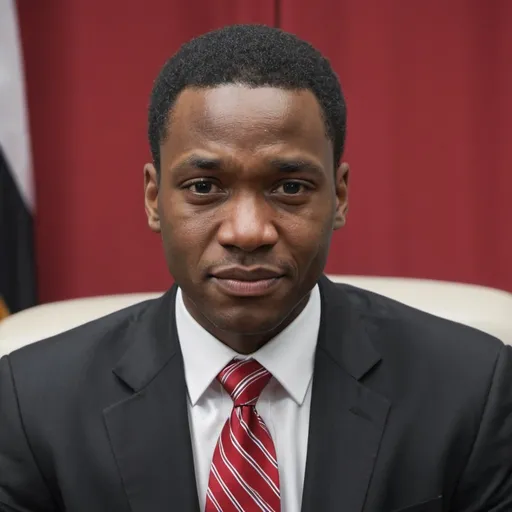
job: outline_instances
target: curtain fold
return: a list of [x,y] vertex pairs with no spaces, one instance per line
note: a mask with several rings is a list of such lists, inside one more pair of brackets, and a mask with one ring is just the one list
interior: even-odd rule
[[335,234],[327,269],[331,273],[408,276],[470,282],[512,290],[512,146],[509,142],[512,113],[512,1],[378,0],[215,0],[147,0],[127,0],[121,4],[99,0],[52,0],[45,2],[17,2],[24,53],[37,204],[36,241],[40,300],[44,302],[80,296],[165,289],[170,283],[158,239],[146,227],[142,194],[142,166],[150,157],[146,139],[146,111],[152,81],[161,65],[183,42],[210,29],[234,23],[260,23],[279,26],[312,42],[329,57],[343,84],[349,112],[346,160],[352,165],[350,210],[347,227]]
[[42,302],[85,296],[165,289],[171,282],[164,262],[159,238],[151,234],[147,228],[143,206],[143,166],[150,158],[146,135],[146,113],[152,82],[164,62],[187,40],[215,28],[235,23],[275,23],[275,0],[194,0],[186,2],[179,0],[126,0],[122,3],[99,0],[51,0],[43,2],[17,2],[25,57],[37,200],[36,235],[40,298]]
[[346,159],[352,164],[350,212],[347,227],[334,238],[328,270],[335,273],[405,276],[469,282],[512,290],[512,145],[509,141],[512,111],[512,3],[506,0],[486,1],[400,0],[359,2],[355,0],[317,0],[313,9],[309,0],[281,0],[281,27],[312,42],[327,54],[341,79],[348,101],[348,135]]

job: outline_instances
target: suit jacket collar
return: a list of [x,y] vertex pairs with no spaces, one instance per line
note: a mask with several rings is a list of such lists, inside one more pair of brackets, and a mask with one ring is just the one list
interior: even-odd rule
[[390,404],[388,400],[364,384],[364,378],[371,370],[377,370],[381,357],[371,342],[366,323],[345,290],[323,277],[320,281],[322,297],[322,317],[314,368],[307,458],[302,505],[302,512],[314,512],[318,510],[333,512],[342,509],[346,512],[359,512],[363,510],[389,412]]
[[360,380],[374,367],[380,362],[381,356],[374,347],[367,331],[367,326],[357,309],[351,302],[346,292],[323,275],[319,282],[321,292],[322,302],[321,325],[318,342],[318,348],[327,352],[331,358],[335,361],[356,380]]
[[139,317],[132,319],[132,326],[127,328],[125,335],[129,337],[129,347],[113,370],[116,376],[134,392],[126,399],[103,410],[104,421],[125,493],[132,512],[167,512],[172,509],[177,510],[197,511],[199,507],[188,418],[186,389],[183,364],[175,326],[175,287],[161,298],[151,302]]
[[133,321],[133,331],[129,334],[133,341],[127,350],[112,371],[134,391],[139,391],[149,383],[176,354],[180,355],[180,348],[176,329],[175,312],[175,304],[177,287],[174,286],[160,298],[152,301],[146,310]]
[[[347,294],[325,276],[322,276],[319,282],[322,303],[321,310],[321,324],[318,342],[318,348],[323,350],[346,371],[357,380],[363,378],[366,373],[379,363],[381,356],[374,347],[367,332],[367,328],[355,307],[348,298]],[[141,318],[137,319],[133,336],[134,341],[115,367],[113,372],[135,391],[142,390],[173,356],[181,353],[176,329],[175,306],[177,288],[175,284],[169,291],[150,305]]]

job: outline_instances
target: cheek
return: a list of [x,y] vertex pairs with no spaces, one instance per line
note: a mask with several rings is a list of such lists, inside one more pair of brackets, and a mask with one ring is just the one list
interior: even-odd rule
[[203,245],[202,241],[205,237],[204,232],[204,227],[193,221],[189,222],[177,222],[174,220],[166,224],[162,230],[162,237],[166,247],[172,252],[170,256],[175,255],[181,259],[194,259],[195,255],[201,251]]
[[282,235],[288,254],[295,262],[299,280],[304,281],[309,286],[314,282],[323,271],[326,264],[332,235],[333,221],[330,215],[315,215],[305,218],[297,218],[294,223],[290,223]]
[[309,209],[304,211],[299,215],[290,216],[284,220],[282,233],[287,240],[291,248],[303,249],[309,252],[319,252],[326,245],[328,246],[332,234],[334,223],[334,209],[328,199],[321,202],[315,202]]
[[198,262],[204,249],[205,241],[208,235],[208,227],[206,223],[199,220],[199,216],[195,215],[187,215],[175,207],[165,207],[161,209],[161,232],[167,260],[170,270],[177,269],[189,268],[191,273]]
[[178,194],[170,194],[159,204],[162,222],[162,237],[168,266],[171,273],[185,277],[190,276],[191,281],[194,275],[199,274],[210,254],[218,226],[218,212],[214,209],[207,211],[201,211],[184,202]]
[[286,236],[286,239],[289,250],[294,256],[294,258],[301,266],[308,265],[312,262],[318,260],[324,260],[329,249],[332,232],[331,226],[324,225],[320,224],[313,230],[311,225],[305,226],[301,230],[299,225],[294,231],[289,231]]

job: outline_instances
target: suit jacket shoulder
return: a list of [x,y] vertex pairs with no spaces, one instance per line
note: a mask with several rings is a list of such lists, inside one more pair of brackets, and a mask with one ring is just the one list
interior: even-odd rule
[[489,334],[468,326],[421,311],[394,300],[369,291],[338,283],[337,288],[348,297],[351,305],[363,321],[364,326],[377,350],[389,363],[400,351],[410,365],[416,359],[419,366],[428,366],[439,371],[447,370],[451,373],[459,373],[461,377],[467,370],[475,377],[474,371],[479,368],[487,372],[493,368],[499,353],[505,346],[500,340]]
[[[16,510],[52,511],[57,510],[95,511],[142,510],[127,502],[132,486],[145,489],[143,504],[139,491],[134,501],[143,509],[162,510],[171,503],[184,503],[183,510],[191,510],[198,497],[194,483],[192,457],[186,410],[186,390],[181,357],[173,357],[179,353],[174,318],[174,288],[161,298],[136,305],[16,351],[0,360],[0,506],[8,506]],[[185,474],[186,485],[178,477]]]
[[[360,353],[359,345],[369,344],[378,356],[378,360],[360,381],[366,389],[370,389],[389,404],[389,412],[368,500],[369,508],[382,509],[382,497],[387,493],[390,500],[397,482],[402,482],[398,496],[405,500],[405,488],[422,489],[425,501],[442,495],[445,509],[456,511],[512,510],[512,389],[510,377],[512,373],[512,348],[494,337],[479,330],[428,314],[382,296],[346,285],[336,285],[337,292],[345,299],[339,303],[352,311],[352,323],[359,327],[350,332],[358,335],[343,339],[343,331],[338,344],[354,345],[352,350],[343,349],[343,354]],[[389,471],[391,465],[396,471]]]
[[71,385],[80,378],[84,378],[88,370],[112,368],[127,349],[132,339],[128,334],[135,328],[148,322],[159,299],[155,299],[137,304],[79,326],[73,329],[26,346],[8,355],[16,378],[18,368],[22,369],[22,374],[30,377],[30,383],[34,390],[40,390],[50,394],[61,391],[63,384]]

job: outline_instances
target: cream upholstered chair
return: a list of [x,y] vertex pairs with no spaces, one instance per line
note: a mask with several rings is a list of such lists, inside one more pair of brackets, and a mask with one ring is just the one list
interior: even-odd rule
[[160,296],[160,293],[135,293],[129,294],[100,296],[74,299],[50,303],[42,304],[22,311],[6,318],[0,322],[0,357],[13,351],[25,345],[54,335],[140,302]]
[[330,276],[335,282],[342,282],[372,291],[437,316],[470,326],[498,337],[505,343],[512,345],[512,294],[501,290],[475,285],[442,281],[405,278],[350,276]]
[[[469,325],[496,336],[506,343],[512,344],[512,294],[499,290],[479,286],[447,282],[404,278],[366,277],[360,276],[330,276],[335,282],[343,282],[387,296],[421,310],[452,320]],[[28,344],[69,329],[141,301],[158,297],[161,293],[142,293],[77,299],[40,305],[13,315],[0,322],[0,356]]]

